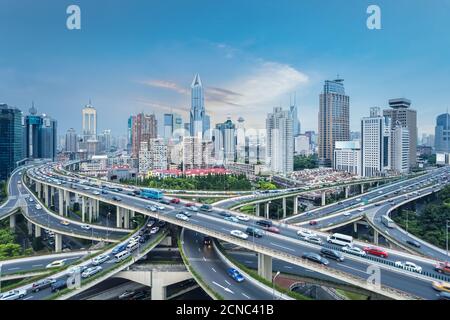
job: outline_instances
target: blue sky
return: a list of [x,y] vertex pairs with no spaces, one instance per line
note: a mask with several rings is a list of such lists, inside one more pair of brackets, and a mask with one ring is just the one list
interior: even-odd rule
[[[249,127],[264,128],[265,115],[275,106],[288,107],[291,94],[296,92],[302,130],[317,129],[318,97],[325,79],[334,79],[338,73],[345,81],[346,90],[351,100],[351,129],[358,130],[360,117],[367,115],[371,106],[385,107],[389,98],[408,97],[418,112],[419,132],[433,133],[435,117],[450,107],[450,0],[374,0],[370,1],[360,0],[284,0],[279,1],[227,0],[105,1],[0,0],[0,101],[27,110],[33,99],[40,112],[47,113],[58,120],[60,135],[71,126],[79,132],[81,125],[81,108],[91,99],[99,114],[99,128],[111,128],[116,135],[125,133],[127,116],[142,111],[159,115],[170,110],[183,114],[186,122],[190,104],[189,87],[195,73],[200,73],[206,92],[206,108],[214,123],[224,121],[229,113],[234,120],[243,115]],[[82,30],[72,31],[66,29],[66,7],[74,3],[81,7]],[[367,30],[366,25],[366,8],[371,4],[380,5],[382,14],[382,30]]]

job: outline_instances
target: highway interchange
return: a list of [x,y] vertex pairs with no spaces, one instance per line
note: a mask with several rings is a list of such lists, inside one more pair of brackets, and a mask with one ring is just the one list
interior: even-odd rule
[[[310,244],[300,240],[296,234],[299,229],[285,224],[276,224],[281,231],[281,235],[277,235],[266,232],[262,238],[257,238],[249,240],[258,245],[270,248],[290,255],[299,256],[304,252],[308,251],[316,252],[321,248],[318,245]],[[382,281],[385,285],[402,290],[426,299],[434,299],[436,294],[431,288],[429,279],[418,279],[416,274],[401,270],[392,270],[391,267],[385,268],[384,263],[375,263],[381,267]],[[201,213],[194,213],[189,222],[185,222],[181,225],[187,227],[192,224],[228,237],[231,230],[245,230],[246,226],[255,226],[253,217],[247,222],[236,223],[224,220],[220,213],[224,211],[215,209],[207,214]],[[366,272],[367,266],[374,262],[349,255],[346,255],[346,261],[343,263],[335,263],[330,260],[330,267],[338,270],[356,275],[362,278],[366,278],[368,276]],[[145,208],[150,201],[118,192],[122,199],[121,203],[137,209],[137,211],[149,215],[156,215]],[[414,261],[423,266],[427,272],[434,272],[433,267],[433,261],[420,258],[417,261],[412,259],[416,257],[409,256],[399,252],[391,251],[388,261],[405,260],[405,256],[410,261]],[[183,202],[179,205],[171,204],[167,209],[156,214],[163,219],[169,219],[171,223],[177,223],[175,216],[183,207]],[[110,199],[111,195],[100,198],[103,202],[115,203]],[[56,221],[55,225],[50,225],[50,228],[55,227],[61,227],[60,223]],[[63,218],[56,215],[53,219],[58,220]],[[71,190],[81,194],[81,190]],[[49,181],[43,180],[44,184]]]

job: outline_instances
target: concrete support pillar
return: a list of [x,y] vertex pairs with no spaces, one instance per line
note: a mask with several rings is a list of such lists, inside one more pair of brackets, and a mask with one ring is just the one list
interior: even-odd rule
[[286,198],[282,198],[283,215],[283,218],[286,218],[287,213],[286,210],[287,212],[286,205]]
[[[51,187],[49,187],[50,189],[50,206],[56,205],[55,204],[55,188]],[[58,194],[60,193],[59,191]],[[61,205],[60,203],[59,205]]]
[[33,227],[32,223],[28,220],[27,221],[27,225],[28,235],[30,235],[31,237],[32,233],[32,227]]
[[379,241],[379,234],[377,230],[374,230],[374,244],[377,245],[378,245]]
[[361,184],[361,194],[364,193],[364,184]]
[[116,227],[118,228],[122,228],[122,209],[118,206],[117,205],[116,218]]
[[130,217],[133,218],[135,217],[135,211],[131,210],[130,213]]
[[88,211],[89,219],[89,223],[92,223],[93,209],[94,205],[93,204],[94,200],[90,198],[88,198]]
[[354,233],[356,234],[358,229],[357,226],[357,222],[354,222],[353,225]]
[[130,211],[125,209],[124,212],[124,228],[130,228]]
[[272,281],[272,257],[261,253],[258,253],[258,275],[269,281]]
[[86,206],[86,198],[83,196],[81,196],[81,207],[82,221],[85,222]]
[[9,217],[10,224],[10,228],[11,230],[15,230],[16,224],[16,216],[17,215],[13,214]]
[[166,285],[165,287],[162,278],[161,280],[157,278],[152,276],[151,296],[151,299],[154,300],[166,300]]
[[64,216],[64,194],[62,190],[59,190],[58,193],[58,206],[59,214],[60,216]]
[[54,237],[55,243],[55,252],[57,253],[62,251],[62,235],[57,233],[55,233],[55,239]]
[[99,219],[99,207],[100,201],[96,200],[95,203],[96,204],[95,207],[95,221],[98,221]]
[[268,201],[265,205],[265,218],[268,219],[269,219],[269,214],[270,204]]
[[321,206],[325,206],[326,204],[326,193],[327,192],[323,191],[321,193]]
[[42,233],[41,231],[42,231],[41,227],[40,227],[36,225],[35,226],[35,236],[36,238],[41,237]]
[[69,191],[66,191],[65,189],[63,197],[64,201],[64,215],[68,217],[70,205],[70,195]]
[[258,218],[260,215],[260,205],[258,202],[256,205],[256,213],[255,213]]
[[298,213],[298,197],[296,196],[294,196],[293,205],[293,215],[297,215]]
[[348,186],[347,186],[344,188],[345,192],[345,198],[347,199],[349,196],[349,191],[350,187]]

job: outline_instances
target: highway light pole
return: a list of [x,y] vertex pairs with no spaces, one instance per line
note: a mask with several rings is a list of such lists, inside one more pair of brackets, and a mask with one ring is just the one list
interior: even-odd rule
[[107,222],[106,226],[107,225],[106,235],[106,239],[108,242],[109,234],[109,219],[111,212],[108,212],[107,217]]
[[273,300],[275,300],[275,291],[274,287],[275,285],[275,281],[276,277],[280,275],[280,271],[277,271],[277,272],[273,278],[272,282],[273,296]]

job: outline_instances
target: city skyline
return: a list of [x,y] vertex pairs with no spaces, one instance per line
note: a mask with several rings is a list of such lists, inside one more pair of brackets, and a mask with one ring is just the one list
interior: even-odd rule
[[[27,111],[33,99],[39,110],[58,119],[60,133],[72,127],[81,132],[79,111],[90,99],[98,112],[99,132],[110,128],[114,134],[126,134],[126,117],[141,112],[157,114],[161,124],[163,114],[172,111],[181,114],[186,123],[190,107],[190,84],[195,73],[201,74],[205,90],[205,108],[211,116],[211,125],[225,121],[228,113],[235,122],[241,115],[249,127],[264,128],[264,116],[275,107],[289,108],[290,98],[296,93],[302,131],[317,130],[317,117],[321,87],[324,80],[335,78],[338,73],[346,82],[346,91],[350,98],[350,130],[357,130],[361,119],[370,107],[387,107],[389,99],[403,97],[410,99],[418,114],[419,133],[433,134],[436,116],[444,112],[448,106],[445,85],[448,81],[450,66],[447,58],[450,46],[443,36],[446,20],[442,10],[435,11],[437,4],[424,4],[418,1],[379,2],[383,15],[383,29],[375,32],[365,28],[367,2],[353,1],[347,5],[333,4],[320,8],[309,3],[291,4],[248,3],[239,5],[239,12],[232,12],[237,3],[222,4],[221,14],[228,17],[235,16],[235,24],[231,28],[217,26],[205,28],[216,16],[206,1],[191,7],[177,0],[171,3],[183,8],[184,15],[173,13],[176,24],[160,19],[170,11],[170,4],[137,2],[127,7],[127,23],[119,23],[122,12],[117,2],[112,1],[107,6],[80,1],[83,17],[82,29],[75,32],[68,31],[60,21],[65,21],[63,5],[27,2],[33,15],[20,11],[21,5],[7,0],[8,6],[0,15],[2,24],[9,25],[0,34],[10,46],[0,56],[0,69],[5,75],[0,81],[0,92],[3,102]],[[328,35],[338,24],[340,32],[334,38]],[[343,8],[343,17],[333,15],[338,6]],[[20,23],[24,20],[35,27],[32,31]],[[411,17],[416,17],[415,24],[404,23]],[[266,24],[273,12],[275,22]],[[198,22],[188,19],[195,12]],[[450,6],[450,2],[443,2],[440,6]],[[252,17],[250,25],[244,17]]]

